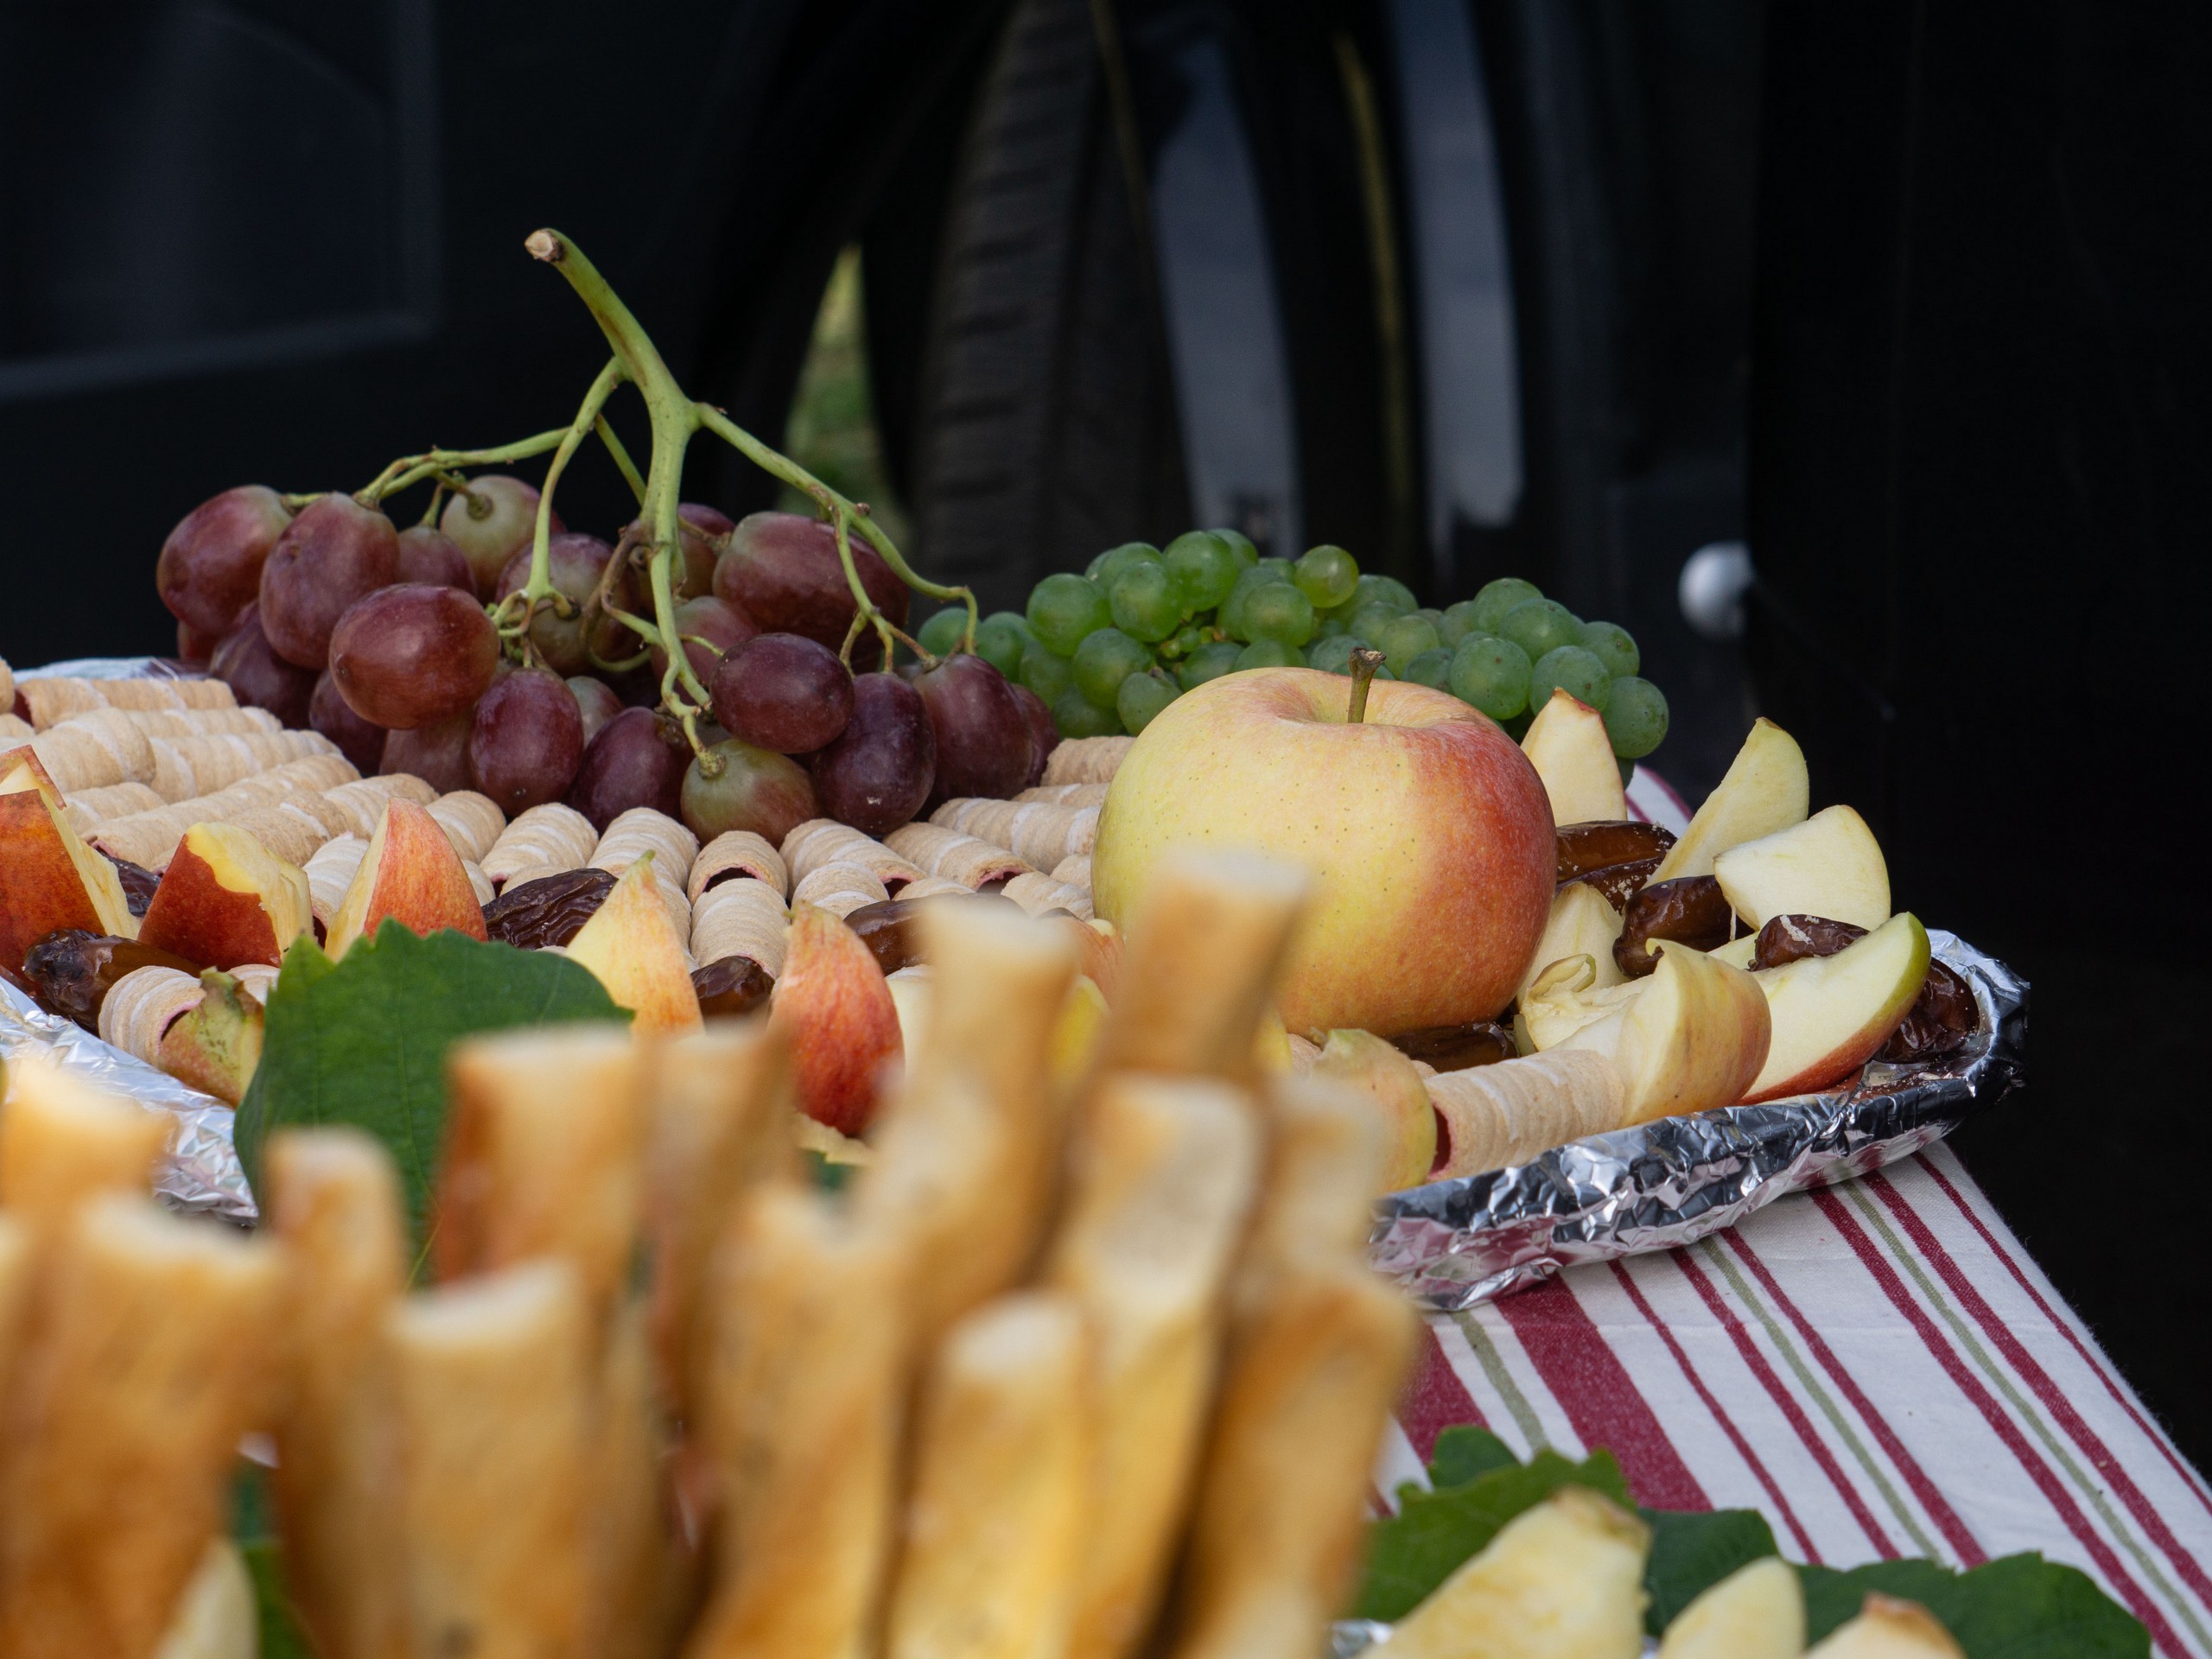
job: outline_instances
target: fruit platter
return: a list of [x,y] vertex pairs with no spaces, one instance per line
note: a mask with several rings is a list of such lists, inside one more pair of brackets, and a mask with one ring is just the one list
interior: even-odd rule
[[[2031,1604],[2129,1654],[2133,1624],[2066,1567],[1788,1567],[1758,1515],[1639,1510],[1608,1453],[1519,1459],[1479,1428],[1450,1430],[1393,1516],[1369,1521],[1371,1474],[1419,1321],[1586,1260],[1685,1243],[1793,1188],[1904,1157],[2000,1098],[2018,1079],[2026,989],[1999,963],[1895,906],[1879,842],[1847,804],[1818,809],[1804,753],[1764,719],[1697,810],[1672,815],[1638,771],[1669,724],[1631,636],[1506,576],[1441,609],[1334,545],[1274,558],[1226,528],[1109,549],[996,613],[914,569],[870,513],[680,389],[640,326],[570,240],[540,231],[527,251],[571,283],[613,353],[569,423],[510,444],[403,455],[354,492],[234,486],[184,514],[154,575],[178,627],[175,657],[0,669],[0,1649],[217,1659],[284,1653],[1254,1656],[1356,1651],[1636,1656],[1953,1655]],[[690,445],[726,442],[814,505],[736,519],[682,497]],[[639,515],[605,540],[563,522],[561,478],[588,450],[628,481]],[[618,391],[640,398],[652,434],[641,466],[605,417]]]

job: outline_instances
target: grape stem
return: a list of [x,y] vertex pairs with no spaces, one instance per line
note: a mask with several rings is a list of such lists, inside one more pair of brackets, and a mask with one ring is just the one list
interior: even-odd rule
[[376,480],[354,495],[362,505],[377,506],[386,497],[402,492],[416,484],[465,467],[502,464],[526,459],[556,448],[569,429],[563,427],[505,445],[486,449],[459,450],[438,448],[393,461]]
[[1347,716],[1347,723],[1363,723],[1370,688],[1376,671],[1384,661],[1384,653],[1370,648],[1355,648],[1351,653],[1350,671],[1352,682]]
[[[574,420],[556,447],[539,493],[533,532],[531,559],[527,580],[522,590],[500,601],[493,615],[505,632],[513,622],[515,633],[525,633],[540,605],[550,605],[557,619],[569,620],[576,614],[575,602],[553,587],[550,575],[550,526],[555,493],[560,479],[574,453],[602,423],[604,404],[626,377],[620,358],[611,359],[593,382]],[[518,624],[512,613],[519,608]]]

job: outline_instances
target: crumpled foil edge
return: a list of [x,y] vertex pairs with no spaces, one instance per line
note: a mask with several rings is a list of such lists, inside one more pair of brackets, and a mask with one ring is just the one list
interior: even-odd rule
[[1981,1027],[1967,1049],[1946,1061],[1912,1067],[1871,1061],[1852,1085],[1815,1095],[1654,1122],[1567,1144],[1524,1164],[1389,1195],[1379,1203],[1369,1253],[1376,1268],[1399,1281],[1419,1304],[1435,1312],[1457,1312],[1536,1283],[1567,1266],[1675,1248],[1731,1225],[1789,1192],[1853,1179],[1917,1152],[2010,1094],[2023,1082],[2028,985],[2007,966],[1945,931],[1929,930],[1933,956],[1964,976],[1981,1010]]

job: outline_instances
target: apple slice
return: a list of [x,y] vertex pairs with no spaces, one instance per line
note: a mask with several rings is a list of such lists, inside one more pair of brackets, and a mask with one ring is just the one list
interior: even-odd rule
[[344,899],[327,926],[325,950],[336,961],[359,938],[372,936],[387,920],[394,920],[419,936],[449,928],[481,941],[487,937],[482,911],[459,856],[440,825],[422,805],[395,797],[385,807]]
[[653,855],[648,852],[628,868],[566,948],[568,957],[592,971],[618,1005],[632,1011],[634,1032],[676,1035],[699,1029],[704,1024],[683,945],[652,873]]
[[1437,1115],[1421,1074],[1401,1051],[1380,1037],[1363,1030],[1340,1029],[1331,1032],[1311,1075],[1327,1078],[1357,1094],[1370,1109],[1381,1127],[1383,1153],[1380,1192],[1389,1192],[1424,1185],[1438,1159]]
[[1695,1597],[1666,1627],[1656,1659],[1800,1659],[1805,1646],[1807,1621],[1803,1594],[1796,1570],[1778,1557],[1767,1556],[1737,1570]]
[[1921,1605],[1870,1592],[1859,1615],[1840,1627],[1807,1653],[1804,1659],[1965,1659],[1964,1651],[1945,1626]]
[[285,949],[312,927],[312,897],[305,873],[270,854],[250,831],[230,823],[202,823],[191,825],[178,844],[141,923],[140,941],[204,966],[227,969],[250,962],[280,967]]
[[1523,736],[1522,747],[1536,771],[1548,797],[1555,825],[1625,819],[1628,816],[1624,785],[1601,714],[1561,689],[1555,689]]
[[1589,956],[1597,968],[1596,989],[1623,982],[1612,950],[1623,930],[1624,918],[1596,887],[1583,882],[1570,882],[1557,887],[1545,929],[1521,984],[1519,995],[1524,998],[1539,976],[1553,963],[1570,957]]
[[1715,859],[1713,872],[1732,906],[1755,931],[1775,915],[1789,913],[1817,916],[1873,930],[1891,916],[1890,885],[1881,847],[1859,814],[1847,805],[1835,805],[1789,827],[1728,849]]
[[881,1070],[903,1054],[897,1007],[873,951],[840,918],[815,906],[794,906],[785,968],[773,989],[770,1020],[790,1044],[801,1108],[810,1117],[849,1136],[861,1135],[874,1116]]
[[1833,956],[1806,957],[1751,976],[1766,995],[1773,1035],[1764,1062],[1743,1099],[1753,1103],[1811,1092],[1832,1086],[1855,1073],[1885,1042],[1916,999],[1929,972],[1931,949],[1923,927],[1910,912],[1900,912]]
[[159,1040],[154,1058],[170,1075],[235,1107],[240,1103],[257,1067],[265,1033],[263,1005],[244,991],[237,979],[212,968],[200,976],[204,992],[199,1002],[170,1023]]
[[1715,858],[1730,849],[1803,821],[1808,810],[1809,782],[1802,751],[1788,732],[1763,717],[1758,720],[1722,780],[1700,806],[1681,839],[1669,850],[1649,880],[1651,885],[1681,877],[1713,874]]
[[1557,958],[1535,972],[1520,995],[1515,1030],[1523,1052],[1540,1052],[1559,1046],[1581,1029],[1620,1011],[1649,988],[1649,976],[1625,982],[1615,966],[1609,982],[1603,976],[1611,959],[1580,953]]
[[1611,1056],[1624,1077],[1626,1125],[1723,1107],[1740,1102],[1765,1063],[1773,1028],[1767,998],[1754,976],[1672,941],[1660,943],[1658,965],[1633,997],[1575,1032],[1556,1047],[1593,1049]]
[[86,846],[60,811],[59,791],[52,791],[41,769],[10,756],[0,781],[0,963],[18,970],[32,944],[58,929],[80,929],[100,935],[135,938],[138,931],[113,863]]
[[1707,954],[1735,968],[1750,970],[1755,959],[1758,938],[1756,931],[1742,935],[1723,945],[1716,947]]

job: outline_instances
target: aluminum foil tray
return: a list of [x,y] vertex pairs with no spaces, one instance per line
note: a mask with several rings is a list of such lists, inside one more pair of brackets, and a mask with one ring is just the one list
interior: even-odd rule
[[1847,1180],[1919,1151],[2014,1090],[2023,1081],[2028,986],[2001,963],[1943,931],[1929,931],[1934,956],[1965,977],[1981,1010],[1980,1027],[1965,1051],[1943,1062],[1905,1067],[1871,1061],[1853,1085],[1814,1095],[1662,1120],[1572,1142],[1525,1164],[1392,1194],[1379,1204],[1370,1255],[1378,1270],[1399,1281],[1417,1302],[1434,1311],[1459,1311],[1533,1284],[1567,1266],[1675,1248],[1731,1225],[1777,1197],[1805,1187]]

